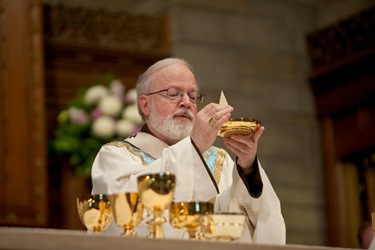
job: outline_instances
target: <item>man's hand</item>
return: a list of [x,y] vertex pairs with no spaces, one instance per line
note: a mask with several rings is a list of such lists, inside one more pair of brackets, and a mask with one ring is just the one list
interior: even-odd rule
[[237,161],[237,165],[241,167],[245,175],[252,172],[251,166],[253,165],[257,152],[257,147],[258,141],[265,128],[262,126],[251,136],[236,135],[232,135],[232,136],[228,138],[224,138],[224,142],[227,147],[238,157]]
[[191,133],[191,137],[195,144],[197,146],[201,153],[205,152],[208,148],[212,146],[222,125],[229,120],[232,110],[233,112],[233,107],[226,105],[225,106],[213,103],[210,103],[200,110],[197,114],[195,121],[194,126]]

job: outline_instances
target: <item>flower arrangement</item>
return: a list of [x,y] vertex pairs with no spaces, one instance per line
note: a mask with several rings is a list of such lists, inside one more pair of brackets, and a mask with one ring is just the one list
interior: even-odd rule
[[111,80],[107,87],[99,83],[88,88],[81,89],[77,98],[71,101],[66,109],[59,113],[57,118],[58,124],[54,137],[50,145],[53,152],[69,157],[70,164],[77,175],[82,175],[89,176],[94,159],[101,146],[108,142],[118,140],[122,140],[130,135],[139,131],[142,123],[142,118],[138,113],[136,101],[136,91],[134,88],[126,91],[125,87],[119,79]]

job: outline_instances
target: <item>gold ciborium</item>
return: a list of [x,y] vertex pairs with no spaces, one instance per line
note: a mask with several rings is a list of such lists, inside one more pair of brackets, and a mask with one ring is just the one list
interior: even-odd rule
[[148,222],[150,227],[150,238],[164,238],[162,226],[167,220],[162,216],[165,210],[170,207],[173,198],[175,185],[175,175],[165,172],[167,173],[155,173],[143,175],[138,177],[138,190],[141,201],[145,208],[153,214],[154,219]]
[[233,135],[237,135],[252,136],[260,127],[261,126],[259,121],[251,118],[247,118],[242,117],[238,118],[230,118],[229,121],[225,122],[222,126],[218,133],[218,135],[225,138]]
[[136,226],[142,221],[143,206],[141,203],[137,192],[122,192],[120,193],[108,195],[111,204],[113,216],[115,221],[116,225],[124,229],[123,236],[135,236],[136,232],[132,229]]
[[200,225],[200,221],[205,215],[213,214],[214,208],[213,203],[209,202],[192,201],[190,202],[175,202],[171,204],[170,211],[170,222],[173,227],[180,229],[186,229],[189,235],[189,239],[204,239],[204,235],[203,231],[197,231]]
[[85,195],[77,198],[77,208],[79,216],[81,221],[88,230],[95,232],[100,232],[106,229],[109,225],[112,219],[112,212],[110,203],[107,194],[91,194],[89,195]]

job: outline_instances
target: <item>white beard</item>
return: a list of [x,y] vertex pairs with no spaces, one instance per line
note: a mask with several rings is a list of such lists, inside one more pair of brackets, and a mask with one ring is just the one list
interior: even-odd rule
[[[151,125],[160,133],[165,137],[171,140],[176,140],[178,141],[183,139],[190,135],[194,124],[194,117],[190,110],[182,108],[181,110],[165,118],[164,118],[158,113],[153,104],[151,104],[151,108],[149,117]],[[175,119],[175,116],[179,114],[185,114],[191,117],[193,119],[190,121],[179,121]]]

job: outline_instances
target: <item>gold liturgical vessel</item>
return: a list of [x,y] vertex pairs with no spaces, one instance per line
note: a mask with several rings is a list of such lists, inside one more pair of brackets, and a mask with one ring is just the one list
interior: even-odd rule
[[200,226],[200,222],[203,217],[214,213],[214,207],[213,203],[209,202],[192,201],[190,202],[176,202],[171,204],[170,211],[170,222],[172,226],[178,229],[186,229],[189,235],[189,239],[204,239],[204,234],[202,230],[198,230]]
[[164,173],[155,173],[143,175],[138,177],[138,192],[142,203],[147,211],[151,212],[154,216],[154,219],[148,222],[149,223],[150,233],[149,238],[164,238],[162,226],[167,220],[163,217],[163,214],[170,206],[173,198],[175,186],[175,175],[167,172]]
[[91,194],[89,195],[85,195],[77,198],[77,208],[79,216],[81,221],[87,229],[93,232],[101,232],[106,229],[109,225],[112,219],[112,212],[110,203],[107,194]]
[[230,120],[224,123],[218,133],[219,136],[224,137],[229,137],[233,135],[239,135],[250,136],[258,130],[260,126],[260,122],[254,119],[250,118],[246,118],[240,117],[242,118],[230,118]]
[[136,236],[136,232],[132,229],[136,226],[141,222],[142,218],[143,210],[143,206],[140,200],[137,192],[124,192],[108,195],[111,204],[113,216],[115,221],[116,225],[124,229],[123,236]]
[[241,213],[216,213],[202,218],[201,225],[206,238],[209,239],[221,241],[234,241],[240,239],[243,235],[246,222],[246,216]]
[[[220,130],[218,132],[218,136],[224,137],[225,138],[229,137],[233,135],[237,135],[250,136],[254,134],[260,127],[261,126],[259,121],[251,118],[239,117],[237,118],[230,118],[229,121],[225,122],[222,126]],[[228,105],[228,103],[224,94],[222,90],[221,92],[219,103],[219,105]]]

